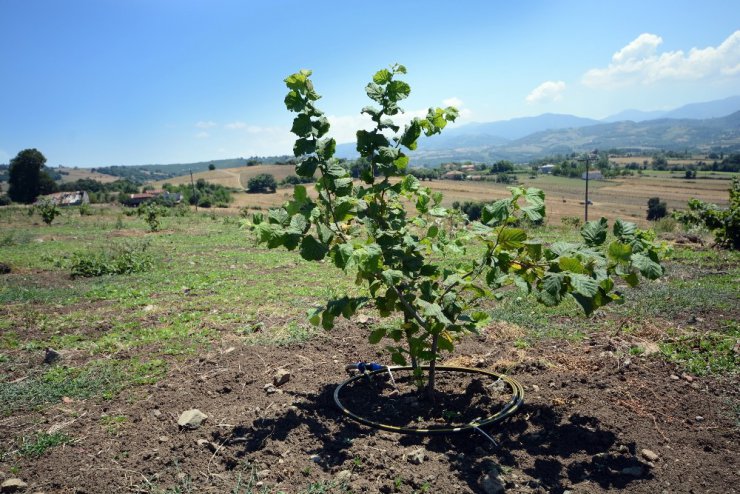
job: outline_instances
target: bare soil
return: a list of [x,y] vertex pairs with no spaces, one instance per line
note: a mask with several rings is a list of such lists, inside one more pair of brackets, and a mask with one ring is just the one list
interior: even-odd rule
[[[0,479],[20,477],[29,484],[28,492],[65,493],[144,492],[245,492],[251,478],[254,493],[266,488],[287,492],[304,492],[310,483],[337,480],[339,471],[349,471],[347,486],[352,492],[428,492],[451,493],[491,492],[499,487],[510,493],[584,493],[620,490],[637,493],[735,493],[740,485],[740,438],[737,413],[740,397],[737,376],[695,378],[653,356],[629,356],[621,351],[632,342],[599,332],[577,343],[543,339],[525,350],[514,348],[507,327],[464,340],[448,363],[510,373],[526,386],[525,406],[510,419],[485,431],[496,440],[496,445],[479,433],[429,437],[410,436],[374,430],[344,417],[333,401],[334,388],[347,377],[343,368],[349,362],[379,359],[378,348],[367,343],[367,329],[343,322],[333,331],[293,346],[244,346],[234,336],[206,354],[170,363],[170,373],[155,385],[135,387],[110,400],[64,401],[43,410],[0,418],[0,442],[11,445],[19,436],[39,431],[63,431],[76,441],[48,450],[42,457],[22,457],[0,462]],[[501,405],[495,398],[484,404],[474,378],[461,378],[457,384],[451,375],[444,378],[439,390],[448,396],[445,407],[466,414],[468,409]],[[176,423],[180,413],[195,407],[209,416],[196,430],[180,429]],[[384,413],[376,390],[357,387],[352,406],[363,406]],[[271,394],[265,388],[279,368],[290,370],[290,380]],[[113,426],[105,417],[127,417]],[[413,405],[423,413],[423,399]],[[653,460],[644,448],[658,455]]]

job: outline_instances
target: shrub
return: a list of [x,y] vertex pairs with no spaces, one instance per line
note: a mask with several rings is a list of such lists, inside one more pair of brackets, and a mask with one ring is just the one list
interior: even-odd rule
[[52,223],[55,218],[61,215],[61,211],[59,209],[56,204],[51,201],[47,200],[43,200],[36,204],[35,204],[33,208],[38,211],[44,222],[48,225]]
[[12,204],[12,201],[10,197],[6,194],[0,194],[0,206],[7,206]]
[[273,175],[269,174],[259,174],[249,179],[248,184],[247,191],[251,193],[266,192],[270,192],[274,193],[277,188],[277,183]]
[[149,242],[127,242],[106,250],[75,252],[69,257],[61,259],[56,262],[57,266],[70,268],[72,278],[83,277],[94,277],[106,275],[127,274],[148,271],[153,267],[153,260],[151,255],[148,251]]
[[575,229],[579,229],[582,225],[582,218],[575,216],[565,216],[561,218],[561,223],[565,226],[570,227]]
[[[410,94],[410,86],[395,77],[406,72],[405,66],[397,65],[377,72],[365,91],[376,104],[362,109],[376,125],[372,130],[357,131],[357,149],[367,162],[358,175],[365,184],[356,187],[348,170],[334,158],[336,140],[325,136],[331,127],[325,115],[314,106],[319,97],[305,69],[285,79],[289,91],[284,101],[288,109],[296,113],[291,131],[298,136],[293,152],[300,161],[295,170],[299,176],[311,177],[318,171],[317,200],[310,199],[304,186],[295,186],[292,200],[279,209],[271,209],[263,222],[254,221],[259,241],[271,248],[297,249],[304,259],[316,262],[328,258],[338,268],[352,274],[364,286],[381,316],[403,315],[403,323],[397,327],[382,326],[369,333],[371,344],[386,340],[391,361],[402,366],[410,362],[418,383],[422,383],[422,364],[429,362],[426,387],[430,400],[434,400],[436,365],[440,352],[453,350],[459,337],[484,325],[489,315],[478,309],[481,300],[514,283],[536,296],[538,301],[552,307],[569,298],[575,300],[587,314],[622,297],[615,289],[614,278],[620,278],[633,287],[641,275],[654,280],[664,272],[650,234],[637,229],[635,225],[617,220],[613,229],[614,239],[607,245],[607,220],[590,221],[581,228],[582,244],[555,243],[549,248],[530,238],[525,230],[512,226],[525,219],[530,222],[542,221],[545,211],[544,192],[534,188],[510,187],[511,197],[483,207],[481,221],[466,229],[459,215],[441,206],[443,195],[421,186],[419,180],[406,172],[409,160],[403,149],[414,150],[422,133],[429,136],[439,133],[458,116],[456,108],[430,108],[425,118],[413,118],[402,131],[390,118],[401,113],[398,103]],[[316,309],[309,319],[329,330],[338,316],[350,318],[369,298],[344,296]],[[483,247],[476,258],[453,263],[452,258],[461,255],[472,241]],[[412,217],[405,207],[410,203],[417,209]]]
[[720,246],[735,250],[740,249],[740,178],[735,177],[729,190],[730,200],[730,205],[728,209],[722,209],[715,205],[695,199],[688,200],[688,211],[677,211],[673,212],[673,218],[688,228],[695,227],[702,227],[712,231],[715,236],[715,242]]
[[81,216],[89,216],[93,215],[93,211],[91,207],[88,203],[84,203],[79,206],[78,210]]
[[653,221],[657,220],[666,216],[667,212],[667,207],[665,202],[660,201],[660,197],[653,197],[648,200],[647,219]]
[[167,215],[167,210],[163,207],[154,203],[143,203],[137,208],[136,213],[139,217],[143,217],[146,223],[148,224],[150,231],[154,232],[159,230],[160,224],[159,217]]
[[677,222],[674,218],[670,217],[665,217],[656,221],[653,227],[656,233],[671,233],[676,230]]

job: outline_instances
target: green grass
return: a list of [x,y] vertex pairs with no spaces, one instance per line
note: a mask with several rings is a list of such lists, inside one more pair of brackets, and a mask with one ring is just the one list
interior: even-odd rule
[[57,402],[63,398],[84,399],[94,397],[111,398],[127,386],[143,384],[153,384],[166,372],[166,364],[161,360],[155,359],[148,361],[133,359],[125,361],[115,361],[102,359],[79,368],[56,366],[42,373],[19,382],[0,383],[0,414],[5,415],[20,410],[34,409],[49,403]]
[[62,432],[57,432],[50,434],[41,432],[31,436],[26,436],[22,437],[18,449],[18,454],[25,457],[40,457],[47,451],[52,448],[62,445],[72,443],[74,439]]
[[736,348],[740,343],[740,326],[737,321],[728,321],[723,331],[714,331],[703,333],[680,336],[676,336],[669,341],[660,345],[661,350],[667,359],[681,365],[687,370],[697,375],[702,375],[714,373],[735,373],[740,371],[740,358],[736,352]]

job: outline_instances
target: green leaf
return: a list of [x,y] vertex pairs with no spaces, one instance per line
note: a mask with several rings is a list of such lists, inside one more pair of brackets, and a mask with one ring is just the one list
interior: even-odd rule
[[334,155],[336,147],[336,141],[332,138],[327,138],[319,141],[316,148],[316,152],[322,159],[327,160],[331,158]]
[[624,244],[618,241],[614,241],[609,244],[608,251],[608,257],[616,262],[623,263],[629,263],[631,258],[632,252],[632,247],[628,244]]
[[307,198],[307,190],[305,186],[301,185],[295,185],[293,193],[294,200],[300,204],[306,203]]
[[391,354],[391,360],[394,364],[402,366],[406,366],[407,362],[405,358],[401,353],[396,352]]
[[527,250],[527,253],[531,259],[537,261],[541,259],[543,251],[541,242],[529,241],[525,242],[525,246]]
[[331,242],[335,235],[333,231],[327,226],[323,224],[318,224],[317,227],[319,235],[319,238],[322,243],[327,245]]
[[382,87],[376,83],[372,82],[367,85],[365,89],[368,96],[375,101],[382,104],[384,93]]
[[299,235],[303,235],[308,229],[309,225],[305,217],[299,214],[296,214],[291,218],[289,228],[288,226],[287,232]]
[[319,162],[317,158],[313,156],[309,156],[301,161],[296,167],[295,170],[296,174],[302,177],[309,178],[313,177],[318,166]]
[[529,206],[522,208],[522,212],[526,215],[527,219],[533,223],[537,224],[543,221],[545,214],[545,208],[544,204],[541,205]]
[[290,217],[286,210],[282,208],[276,208],[268,210],[268,222],[276,224],[283,226],[287,226],[290,221]]
[[305,107],[305,103],[304,99],[300,96],[298,92],[292,89],[286,96],[284,100],[287,109],[294,112],[298,112],[302,111]]
[[651,259],[646,255],[640,253],[632,255],[631,259],[633,264],[640,272],[645,277],[652,280],[659,278],[663,273],[663,269],[661,265]]
[[539,206],[544,204],[545,198],[545,194],[543,190],[531,187],[526,189],[525,193],[525,197],[528,202],[533,205]]
[[334,264],[341,269],[346,269],[352,260],[354,249],[351,245],[347,244],[338,244],[333,247],[331,252],[331,256],[334,261]]
[[311,118],[305,114],[300,114],[294,118],[292,127],[291,132],[301,137],[307,137],[311,135],[313,130]]
[[622,277],[625,281],[630,287],[634,287],[638,285],[639,283],[639,278],[637,274],[633,272],[623,276]]
[[373,330],[368,337],[369,343],[374,344],[378,344],[386,334],[387,330],[385,327],[380,327]]
[[422,314],[426,317],[434,317],[440,322],[444,324],[451,324],[451,322],[443,312],[441,307],[435,303],[430,303],[423,300],[418,300],[418,304],[422,309]]
[[500,230],[498,237],[498,243],[503,249],[512,250],[520,248],[524,246],[524,242],[527,237],[526,233],[523,229],[505,227]]
[[377,84],[381,85],[386,84],[391,81],[392,77],[391,72],[386,69],[380,69],[373,77],[373,81]]
[[405,82],[398,80],[393,80],[388,84],[387,89],[388,98],[392,101],[395,102],[402,100],[408,97],[411,89],[409,85]]
[[[295,141],[293,151],[294,149],[294,156],[298,157],[306,154],[310,154],[314,152],[316,148],[316,144],[315,140],[311,139],[301,138]],[[304,176],[312,176],[310,175],[301,175]]]
[[417,146],[417,141],[421,134],[421,127],[419,123],[419,120],[415,118],[406,127],[400,139],[400,143],[404,146],[411,150],[415,150]]
[[447,331],[443,331],[438,338],[438,350],[443,351],[452,352],[454,349],[454,344],[451,335]]
[[580,231],[582,237],[588,246],[597,246],[601,245],[605,242],[607,234],[607,219],[602,217],[599,221],[589,221],[583,225]]
[[382,263],[382,248],[377,244],[368,244],[354,251],[354,259],[360,270],[367,273],[376,273],[381,271]]
[[267,244],[268,248],[275,248],[281,246],[283,243],[284,230],[278,225],[270,223],[260,223],[256,228],[259,242]]
[[440,207],[435,207],[431,209],[430,208],[429,213],[430,215],[436,217],[444,217],[448,216],[448,211],[446,208]]
[[482,223],[491,226],[495,226],[507,220],[509,216],[509,207],[512,202],[508,199],[502,199],[484,207],[482,211]]
[[594,297],[598,291],[598,284],[596,280],[586,275],[580,274],[570,274],[569,276],[573,290],[577,293],[586,297]]
[[617,219],[614,224],[613,228],[613,232],[616,237],[621,239],[634,237],[634,236],[637,231],[637,227],[635,223],[628,222],[624,222],[620,219]]
[[301,243],[300,253],[303,258],[307,260],[312,260],[316,261],[321,260],[325,257],[328,251],[327,247],[316,239],[311,235],[306,235]]
[[304,93],[307,85],[306,82],[308,78],[311,74],[311,70],[305,70],[305,69],[297,73],[293,74],[287,77],[284,81],[289,89],[297,91],[300,93]]
[[562,299],[562,292],[564,291],[563,280],[563,276],[558,273],[548,273],[543,280],[540,288],[539,299],[542,303],[548,306],[554,306],[559,304]]
[[565,257],[561,257],[558,261],[558,265],[561,270],[576,273],[582,274],[586,272],[584,267],[579,260],[575,258]]

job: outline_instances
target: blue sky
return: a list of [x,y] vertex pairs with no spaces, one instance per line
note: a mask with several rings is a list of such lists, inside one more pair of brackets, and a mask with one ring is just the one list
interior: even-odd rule
[[284,77],[301,68],[312,68],[322,108],[329,116],[338,142],[347,142],[364,122],[358,114],[367,101],[363,88],[374,72],[395,62],[406,64],[413,93],[404,106],[413,116],[432,106],[454,103],[461,108],[461,124],[554,112],[601,118],[625,109],[657,110],[740,94],[740,7],[736,1],[464,1],[379,1],[114,0],[0,0],[0,163],[5,163],[23,148],[36,147],[46,155],[49,165],[90,166],[188,162],[246,156],[291,153],[292,139],[288,131],[293,117],[283,107]]

